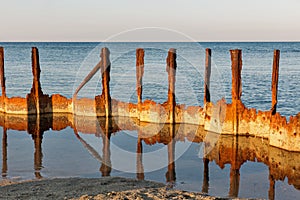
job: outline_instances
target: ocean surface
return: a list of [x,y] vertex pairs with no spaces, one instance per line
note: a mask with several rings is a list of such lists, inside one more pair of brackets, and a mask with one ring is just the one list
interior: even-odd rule
[[[108,47],[110,51],[111,69],[111,77],[110,84],[112,97],[123,101],[132,102],[137,102],[135,90],[135,48],[145,48],[145,69],[143,81],[143,99],[150,99],[162,103],[166,101],[168,89],[168,78],[166,70],[166,60],[168,49],[173,48],[177,49],[176,98],[177,103],[189,105],[203,105],[203,96],[205,53],[205,48],[212,48],[211,98],[213,103],[224,97],[227,102],[231,102],[231,68],[230,49],[242,49],[243,57],[242,82],[243,87],[242,100],[246,106],[260,110],[269,110],[271,106],[271,89],[273,54],[274,49],[281,49],[278,100],[277,111],[285,116],[296,115],[300,110],[300,87],[298,87],[300,79],[300,43],[292,42],[276,42],[266,43],[262,42],[244,43],[219,42],[199,43],[77,43],[5,43],[1,42],[0,46],[5,47],[5,72],[7,97],[18,96],[25,97],[30,91],[32,84],[31,59],[31,47],[38,47],[40,56],[41,76],[41,83],[43,92],[50,95],[58,93],[70,98],[78,85],[89,72],[100,60],[100,51],[102,47]],[[43,161],[41,173],[45,177],[101,177],[99,170],[99,162],[80,144],[70,127],[60,131],[49,130],[44,133],[42,146],[43,150]],[[31,135],[24,131],[8,130],[7,135],[8,169],[5,173],[7,178],[24,179],[34,179],[34,147]],[[201,192],[204,168],[203,161],[199,156],[202,144],[187,142],[176,142],[176,149],[186,149],[176,162],[176,188]],[[249,197],[268,198],[269,182],[269,166],[255,160],[245,163],[240,170],[241,178],[238,197]],[[209,162],[209,195],[228,196],[230,171],[230,165],[226,165],[223,169],[214,162]],[[117,134],[111,136],[111,142],[131,153],[136,151],[137,131],[120,130]],[[299,186],[289,184],[287,178],[276,182],[275,191],[276,199],[285,199],[300,198]],[[94,78],[80,91],[78,97],[93,97],[101,93],[101,75],[99,71]],[[166,182],[165,172],[168,166],[153,171],[145,172],[145,179]],[[102,154],[102,137],[80,133],[78,134]],[[117,169],[112,162],[113,169],[110,175],[132,177],[137,176],[130,170],[125,172]],[[165,144],[156,144],[152,146],[145,145],[145,151],[150,151],[161,148]],[[2,159],[4,150],[2,142]],[[0,138],[5,136],[0,132]]]

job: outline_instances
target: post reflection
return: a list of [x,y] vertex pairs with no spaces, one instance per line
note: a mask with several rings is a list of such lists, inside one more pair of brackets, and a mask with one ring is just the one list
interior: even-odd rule
[[271,175],[269,175],[269,182],[270,184],[268,194],[268,199],[270,200],[274,200],[275,198],[275,181],[273,176]]
[[7,177],[7,172],[8,168],[7,161],[7,131],[6,127],[3,127],[3,131],[2,144],[2,177],[5,178]]
[[230,170],[230,184],[229,197],[238,197],[239,190],[240,174],[240,167],[238,159],[238,138],[236,135],[234,138],[233,136],[232,149],[231,167]]
[[168,185],[168,187],[173,188],[175,185],[176,180],[175,163],[175,125],[170,123],[169,128],[170,141],[167,145],[168,151],[168,170],[166,173],[166,181]]
[[34,154],[34,164],[35,176],[38,180],[39,179],[43,178],[41,174],[42,166],[42,160],[43,156],[42,151],[42,142],[43,134],[39,132],[38,133],[33,135],[35,151]]
[[204,168],[203,177],[202,189],[202,193],[208,193],[209,189],[209,159],[205,158],[203,158],[203,164]]
[[39,179],[43,178],[42,174],[41,176],[42,164],[42,160],[43,156],[42,149],[42,141],[45,128],[46,130],[49,129],[40,125],[43,124],[47,124],[48,120],[39,116],[30,116],[28,119],[28,133],[31,135],[34,142],[34,173],[36,178]]
[[143,180],[145,179],[143,163],[143,151],[142,140],[138,135],[137,144],[137,150],[136,154],[137,158],[136,157],[137,162],[136,162],[137,167],[136,178],[139,180]]
[[[131,119],[118,119],[118,123],[115,122],[116,119],[96,117],[90,118],[77,117],[66,115],[49,115],[38,118],[37,116],[8,116],[0,116],[0,124],[3,128],[2,143],[2,178],[9,177],[8,159],[10,160],[9,156],[7,152],[8,144],[9,130],[26,131],[31,135],[34,145],[34,176],[38,179],[43,177],[42,173],[43,165],[43,156],[48,154],[43,154],[43,143],[45,131],[50,129],[55,130],[62,130],[68,127],[73,129],[76,137],[91,154],[101,163],[100,170],[102,176],[110,176],[113,168],[111,160],[112,159],[110,139],[118,135],[120,130],[137,130],[136,151],[136,178],[143,181],[145,178],[144,168],[146,168],[143,158],[145,145],[152,145],[156,143],[160,143],[166,145],[168,153],[168,163],[166,163],[167,170],[165,173],[166,181],[169,187],[174,187],[176,181],[175,152],[176,143],[187,140],[196,143],[202,143],[207,133],[197,126],[191,125],[180,125],[180,130],[173,125],[168,124],[161,126],[155,124],[147,125],[150,128],[138,130],[137,125],[126,123]],[[210,193],[210,187],[217,187],[211,183],[213,173],[210,175],[210,163],[215,163],[223,170],[225,165],[230,164],[230,176],[226,179],[231,183],[227,189],[229,197],[238,197],[240,192],[240,179],[243,175],[240,170],[242,165],[249,161],[262,163],[268,167],[269,171],[269,188],[268,195],[269,199],[275,199],[275,194],[276,190],[275,185],[277,181],[288,180],[288,184],[292,185],[297,190],[299,190],[300,167],[299,163],[300,153],[285,151],[268,145],[268,143],[264,143],[261,138],[226,136],[220,135],[216,144],[205,143],[205,148],[210,150],[201,161],[204,168],[194,167],[200,170],[198,173],[203,173],[202,188],[198,188],[204,193]],[[102,149],[94,149],[78,135],[78,131],[82,134],[92,133],[97,137],[102,137]],[[98,173],[100,168],[95,168]]]
[[103,148],[102,150],[103,154],[102,159],[103,157],[102,162],[100,169],[101,172],[103,177],[110,176],[111,170],[111,159],[110,144],[111,132],[112,126],[112,122],[111,118],[106,118],[105,123],[105,127],[103,131],[102,138],[103,144]]

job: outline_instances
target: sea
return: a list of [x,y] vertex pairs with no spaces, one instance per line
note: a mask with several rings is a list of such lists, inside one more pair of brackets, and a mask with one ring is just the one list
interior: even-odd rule
[[[127,102],[137,103],[136,90],[136,48],[143,48],[145,52],[145,57],[143,83],[143,100],[150,99],[163,104],[167,99],[168,87],[168,75],[166,71],[166,60],[169,48],[175,48],[177,55],[176,88],[175,93],[177,103],[193,106],[198,105],[203,106],[203,97],[205,57],[205,49],[209,47],[212,51],[212,66],[210,88],[211,98],[214,103],[223,98],[229,103],[231,102],[231,64],[230,49],[241,49],[243,62],[242,73],[242,100],[246,107],[264,111],[271,109],[272,94],[271,90],[273,55],[275,49],[280,49],[280,58],[277,111],[289,120],[289,116],[298,114],[300,110],[300,87],[298,87],[300,79],[300,42],[294,42],[123,42],[17,42],[0,42],[0,46],[4,47],[5,63],[6,93],[8,97],[18,96],[24,97],[29,93],[32,86],[31,55],[31,48],[36,46],[39,50],[39,58],[41,69],[40,81],[44,94],[59,94],[71,98],[77,87],[100,60],[100,52],[103,47],[109,47],[111,65],[110,90],[112,98]],[[49,130],[44,133],[42,145],[43,156],[40,173],[44,178],[65,177],[80,177],[97,178],[102,176],[99,170],[101,164],[78,140],[71,127],[58,131]],[[7,130],[7,169],[2,175],[2,179],[11,179],[22,180],[35,179],[34,154],[34,146],[31,135],[27,132],[15,130]],[[176,149],[184,150],[175,162],[176,179],[171,186],[179,189],[198,192],[203,192],[204,167],[203,159],[199,154],[203,149],[201,143],[196,143],[185,140],[175,144]],[[244,198],[268,198],[270,190],[270,165],[255,159],[244,162],[239,171],[239,187],[237,196]],[[124,169],[117,166],[114,162],[118,157],[118,149],[122,149],[134,154],[136,150],[137,136],[137,131],[120,130],[111,136],[111,142],[119,148],[111,148],[112,168],[110,176],[136,177],[135,169]],[[223,197],[230,196],[230,165],[220,166],[215,162],[209,162],[209,186],[205,193]],[[275,182],[275,199],[300,199],[300,182],[292,183],[286,176]],[[102,93],[101,76],[100,70],[79,93],[78,98],[88,97],[92,98]],[[169,168],[167,164],[159,168],[145,170],[145,179],[169,184],[166,174]],[[102,156],[102,138],[92,134],[79,133],[80,136]],[[151,145],[144,144],[144,152],[153,151],[162,148],[167,145],[159,143]],[[167,154],[160,151],[161,155],[154,158],[166,160]],[[299,158],[299,154],[286,152],[284,154]],[[4,146],[2,141],[2,152],[0,159],[3,160]],[[0,138],[5,138],[0,126]],[[299,168],[294,171],[300,173]]]

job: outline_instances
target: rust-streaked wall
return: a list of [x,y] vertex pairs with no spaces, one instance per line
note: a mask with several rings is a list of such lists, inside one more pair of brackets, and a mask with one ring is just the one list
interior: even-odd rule
[[[241,101],[237,101],[238,123],[238,135],[245,135],[258,137],[268,139],[270,145],[283,149],[300,152],[300,113],[295,116],[290,117],[289,123],[286,118],[278,113],[272,115],[271,111],[257,111],[253,108],[249,109],[245,107]],[[203,108],[199,106],[194,106],[176,105],[175,110],[175,122],[203,126],[205,130],[221,134],[233,134],[234,130],[234,125],[233,121],[234,115],[232,104],[227,104],[223,99],[214,104],[210,102]],[[98,96],[93,99],[86,98],[78,99],[74,101],[58,94],[51,95],[53,96],[43,95],[40,99],[40,114],[50,113],[55,114],[61,113],[70,114],[78,116],[89,116],[94,117],[106,116],[103,97]],[[141,111],[138,110],[138,104],[128,103],[112,99],[112,117],[130,117],[141,122],[145,122],[161,124],[166,124],[170,123],[169,108],[168,103],[160,104],[150,100],[146,100],[140,104]],[[0,112],[8,114],[21,115],[36,114],[35,101],[31,101],[28,95],[26,98],[16,97],[9,98],[5,97],[0,97]]]

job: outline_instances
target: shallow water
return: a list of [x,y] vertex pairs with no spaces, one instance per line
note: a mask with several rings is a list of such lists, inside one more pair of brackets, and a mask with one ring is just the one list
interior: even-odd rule
[[[300,199],[300,154],[285,151],[268,146],[268,142],[258,138],[239,137],[238,141],[230,136],[225,137],[206,132],[196,126],[179,124],[175,127],[161,127],[149,124],[142,125],[128,119],[116,119],[107,124],[104,119],[84,118],[73,118],[73,116],[52,116],[42,117],[39,122],[36,118],[1,116],[0,119],[2,128],[0,135],[2,139],[2,178],[29,179],[44,177],[100,177],[104,175],[134,177],[165,182],[168,186],[186,190],[207,192],[212,195],[267,198],[275,195],[275,199]],[[57,93],[70,97],[81,80],[99,60],[99,53],[102,46],[108,46],[111,52],[112,69],[111,74],[111,97],[125,101],[136,102],[135,87],[135,47],[145,47],[145,67],[143,97],[163,103],[167,96],[167,74],[165,70],[165,61],[168,49],[172,47],[177,48],[178,62],[176,93],[177,102],[192,105],[203,105],[203,77],[204,51],[208,46],[213,52],[213,63],[211,83],[212,100],[216,101],[223,97],[230,103],[231,77],[229,49],[238,48],[243,49],[243,68],[242,72],[243,88],[243,101],[246,106],[268,111],[271,105],[271,80],[273,49],[277,48],[281,49],[281,55],[279,83],[278,111],[285,116],[294,115],[300,111],[300,89],[297,85],[300,78],[300,43],[200,43],[128,43],[110,43],[106,44],[90,43],[0,43],[5,49],[5,71],[8,96],[25,96],[30,90],[32,84],[30,50],[31,46],[38,46],[40,53],[41,73],[41,82],[44,93],[52,94]],[[79,96],[92,97],[101,92],[101,86],[98,75],[80,92]],[[105,139],[105,135],[110,135],[110,141]],[[135,152],[142,149],[143,155]]]
[[195,125],[179,124],[175,126],[143,123],[139,123],[130,118],[113,118],[109,120],[104,118],[82,117],[75,117],[71,115],[44,115],[39,119],[34,116],[26,117],[21,117],[6,115],[0,117],[2,145],[2,180],[6,178],[20,180],[59,177],[87,177],[118,176],[157,181],[166,183],[168,187],[192,191],[204,192],[212,195],[266,198],[285,199],[297,199],[300,195],[300,166],[299,161],[300,153],[288,152],[268,145],[268,142],[260,138],[246,137],[221,136],[217,134],[204,131],[203,128]]

